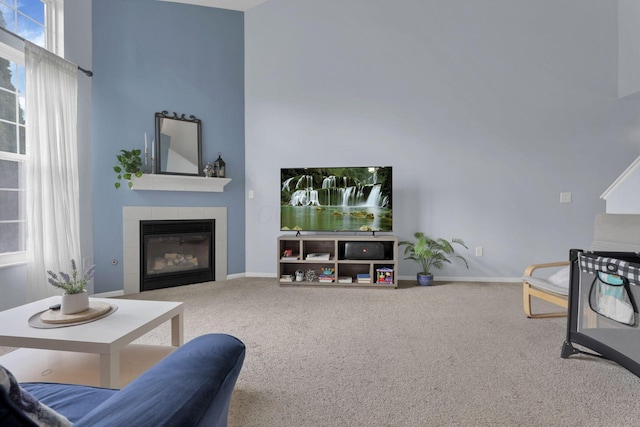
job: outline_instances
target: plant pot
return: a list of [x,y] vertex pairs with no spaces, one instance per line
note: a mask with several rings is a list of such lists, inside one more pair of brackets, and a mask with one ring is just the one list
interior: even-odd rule
[[78,313],[82,312],[89,309],[89,300],[87,291],[86,290],[81,293],[75,294],[68,294],[64,293],[62,296],[61,305],[61,313],[66,315]]
[[428,286],[432,285],[433,281],[433,276],[432,274],[428,274],[418,273],[417,275],[417,279],[418,285],[423,286]]

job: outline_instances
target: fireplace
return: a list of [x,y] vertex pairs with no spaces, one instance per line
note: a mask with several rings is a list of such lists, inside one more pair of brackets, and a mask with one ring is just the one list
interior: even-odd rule
[[140,291],[156,289],[215,280],[215,219],[200,219],[198,220],[154,220],[140,221]]
[[122,210],[123,226],[122,234],[123,246],[122,268],[123,272],[123,289],[124,295],[134,294],[141,291],[141,257],[140,222],[151,220],[215,220],[215,235],[213,247],[215,248],[214,261],[215,280],[225,280],[229,278],[227,271],[227,247],[228,243],[227,226],[227,207],[219,207],[185,206],[180,207],[172,206],[124,206]]

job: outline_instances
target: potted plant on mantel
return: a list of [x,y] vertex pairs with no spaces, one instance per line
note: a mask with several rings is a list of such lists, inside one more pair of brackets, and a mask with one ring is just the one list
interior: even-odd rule
[[66,315],[78,313],[89,309],[89,301],[88,294],[86,290],[86,286],[90,280],[94,277],[95,269],[95,265],[91,266],[88,271],[79,271],[76,267],[75,260],[71,259],[71,264],[72,270],[70,274],[59,272],[59,276],[50,270],[46,271],[50,276],[48,280],[51,285],[64,291],[61,301],[61,312]]
[[439,269],[443,267],[444,263],[451,263],[450,257],[458,258],[463,261],[468,269],[467,261],[462,255],[456,255],[452,244],[458,244],[468,249],[463,240],[458,238],[453,238],[450,242],[442,238],[431,239],[421,232],[414,233],[415,241],[403,241],[399,242],[399,246],[406,246],[404,254],[408,256],[404,259],[411,259],[420,265],[421,270],[417,275],[418,285],[425,286],[433,284],[433,274],[430,272],[431,268]]
[[113,166],[113,170],[117,173],[117,180],[114,185],[116,189],[120,188],[121,184],[120,180],[123,179],[128,181],[128,187],[132,188],[133,184],[132,179],[134,177],[141,177],[143,174],[142,169],[141,150],[137,149],[131,150],[120,150],[121,154],[116,155],[119,165]]

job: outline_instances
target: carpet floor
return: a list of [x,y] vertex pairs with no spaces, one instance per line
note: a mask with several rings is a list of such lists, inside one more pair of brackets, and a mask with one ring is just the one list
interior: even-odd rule
[[[363,289],[280,287],[274,278],[246,278],[184,286],[141,293],[130,298],[185,301],[185,341],[209,332],[231,333],[247,345],[246,361],[233,394],[229,420],[229,426],[561,426],[636,426],[640,424],[640,379],[613,362],[579,354],[563,360],[560,353],[566,330],[566,319],[528,319],[523,315],[521,285],[512,283],[440,283],[430,287],[402,286],[397,289]],[[141,338],[138,343],[168,344],[169,327],[168,323]],[[533,309],[556,309],[541,301]]]
[[[397,289],[365,289],[280,287],[273,278],[245,278],[164,289],[127,296],[132,299],[184,301],[184,342],[206,333],[228,333],[241,339],[247,346],[246,359],[231,400],[229,427],[380,426],[640,426],[640,379],[613,362],[581,354],[562,359],[560,354],[566,331],[566,319],[527,319],[523,314],[521,285],[512,283],[438,283],[430,288],[402,285]],[[168,322],[136,341],[142,344],[170,345],[170,330]],[[557,309],[539,300],[533,310]],[[13,349],[0,347],[0,355]]]

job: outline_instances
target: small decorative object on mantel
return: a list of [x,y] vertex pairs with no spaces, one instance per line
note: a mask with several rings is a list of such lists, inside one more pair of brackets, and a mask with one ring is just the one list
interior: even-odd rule
[[155,173],[155,139],[152,140],[151,145],[151,157],[149,162],[149,156],[148,143],[147,134],[145,131],[144,135],[144,139],[145,143],[144,148],[144,167],[143,172],[152,174]]
[[213,166],[210,164],[212,163],[207,162],[207,163],[203,170],[205,178],[206,177],[213,177],[215,176],[215,172]]
[[149,173],[149,160],[148,145],[147,134],[145,131],[144,136],[144,144],[145,142],[144,149],[144,155],[145,153],[144,160],[144,172]]
[[220,151],[218,157],[214,162],[213,166],[214,170],[214,176],[220,178],[225,178],[226,174],[226,163],[222,160]]
[[95,271],[95,265],[91,266],[88,271],[79,271],[76,267],[75,260],[71,259],[71,264],[72,270],[70,274],[59,272],[59,276],[50,270],[46,271],[50,276],[48,280],[51,285],[58,288],[63,289],[64,293],[61,301],[61,310],[62,314],[75,314],[89,309],[89,303],[88,294],[86,290],[86,286],[90,280],[94,277]]

